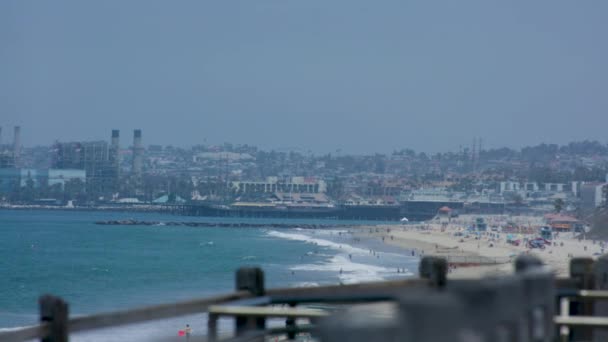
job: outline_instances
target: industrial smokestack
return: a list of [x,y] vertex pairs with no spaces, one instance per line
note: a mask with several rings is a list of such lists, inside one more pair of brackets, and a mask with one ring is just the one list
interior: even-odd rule
[[15,161],[16,164],[18,160],[19,159],[21,147],[20,134],[20,126],[16,126],[15,125],[14,130],[14,131],[13,152]]
[[112,129],[112,138],[111,142],[112,146],[118,146],[119,144],[119,130],[114,129],[113,131]]
[[143,160],[142,134],[141,129],[134,130],[133,153],[133,158],[132,171],[135,175],[140,176],[142,172]]
[[0,147],[2,144],[2,128],[0,125]]
[[112,167],[118,169],[119,167],[119,153],[120,149],[119,144],[119,130],[112,130],[111,142],[109,154],[109,160]]
[[111,137],[111,143],[109,149],[108,161],[109,163],[109,172],[108,176],[112,181],[113,191],[117,191],[120,175],[120,157],[119,134],[119,130],[113,129]]

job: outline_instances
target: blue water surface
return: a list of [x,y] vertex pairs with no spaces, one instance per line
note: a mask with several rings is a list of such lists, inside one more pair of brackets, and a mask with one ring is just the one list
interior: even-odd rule
[[[272,229],[258,228],[211,228],[172,226],[113,226],[95,225],[94,221],[132,218],[153,221],[258,222],[280,223],[287,221],[255,219],[183,217],[164,214],[140,213],[33,210],[0,210],[0,327],[20,326],[35,323],[37,319],[37,300],[41,294],[48,293],[60,296],[70,302],[70,314],[85,314],[185,299],[232,291],[234,287],[234,271],[242,265],[256,265],[264,268],[267,287],[292,286],[307,284],[337,283],[340,277],[330,267],[315,273],[314,267],[304,267],[305,271],[292,271],[300,265],[324,265],[341,252],[335,248],[319,246],[302,240],[281,238],[268,233]],[[349,223],[343,221],[303,220],[289,220],[289,223]],[[282,231],[301,234],[291,228]],[[366,223],[358,221],[350,224]],[[339,238],[332,233],[331,238]]]

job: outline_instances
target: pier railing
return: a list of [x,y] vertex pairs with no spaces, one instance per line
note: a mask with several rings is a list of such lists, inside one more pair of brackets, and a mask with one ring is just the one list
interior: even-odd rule
[[[448,264],[446,258],[426,257],[420,261],[419,278],[370,283],[300,288],[265,289],[264,274],[260,268],[242,268],[236,271],[236,287],[234,292],[206,298],[120,311],[70,318],[68,304],[60,298],[48,294],[39,299],[40,321],[38,325],[0,333],[0,341],[22,341],[36,339],[47,342],[65,342],[71,333],[143,322],[204,312],[208,312],[207,341],[216,341],[220,339],[217,322],[220,317],[235,317],[234,336],[222,339],[232,341],[262,341],[270,336],[280,336],[285,339],[293,339],[299,334],[309,334],[322,341],[480,341],[608,341],[608,254],[595,261],[590,258],[575,258],[571,260],[570,277],[557,279],[534,257],[524,255],[515,259],[515,271],[512,275],[479,279],[451,280],[447,277]],[[267,318],[285,318],[285,327],[267,328]]]

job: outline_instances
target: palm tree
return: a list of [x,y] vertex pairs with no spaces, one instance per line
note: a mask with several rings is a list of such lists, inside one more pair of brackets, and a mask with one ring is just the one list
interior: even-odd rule
[[554,201],[554,207],[556,212],[559,213],[562,211],[564,205],[564,201],[560,198],[559,198]]

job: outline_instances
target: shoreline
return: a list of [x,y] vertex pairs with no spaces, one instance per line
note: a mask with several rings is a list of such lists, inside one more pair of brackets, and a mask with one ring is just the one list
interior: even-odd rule
[[[449,278],[478,278],[486,276],[493,276],[507,274],[512,271],[512,265],[511,258],[499,258],[487,256],[482,254],[460,249],[456,250],[454,245],[451,245],[444,242],[435,240],[433,234],[428,232],[422,232],[418,235],[408,230],[405,235],[402,231],[398,231],[404,226],[392,225],[383,225],[378,227],[370,226],[358,228],[352,228],[354,236],[367,239],[377,239],[388,245],[396,247],[407,255],[414,252],[416,257],[422,258],[424,256],[437,256],[447,258],[449,265]],[[370,228],[373,232],[369,233]],[[415,270],[416,275],[418,270]]]
[[[534,255],[540,258],[546,266],[552,269],[557,277],[568,276],[570,259],[574,257],[586,257],[597,258],[603,251],[600,246],[599,241],[579,239],[572,233],[563,233],[544,249],[531,249],[526,247],[523,242],[519,247],[506,243],[506,233],[490,231],[482,233],[477,240],[474,234],[462,236],[454,236],[464,229],[467,225],[472,223],[477,216],[462,217],[458,221],[441,224],[437,223],[411,224],[384,224],[376,226],[352,227],[353,235],[358,236],[378,239],[386,244],[400,247],[406,254],[415,249],[417,255],[439,256],[447,258],[450,265],[449,278],[475,278],[508,274],[513,272],[513,261],[517,255],[524,253]],[[537,234],[521,234],[522,241],[526,238],[532,239],[538,236]],[[524,217],[525,220],[540,219],[536,217]]]

